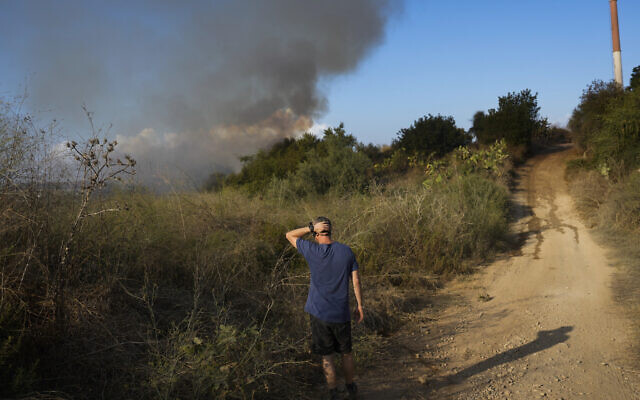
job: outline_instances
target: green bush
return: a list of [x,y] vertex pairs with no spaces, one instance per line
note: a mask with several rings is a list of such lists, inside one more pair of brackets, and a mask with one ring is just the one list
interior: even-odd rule
[[574,142],[584,149],[587,149],[593,137],[601,131],[604,122],[603,118],[611,101],[623,95],[622,91],[615,82],[594,81],[584,90],[580,99],[580,103],[574,110],[568,124],[568,128],[571,130]]
[[363,191],[368,185],[370,179],[367,173],[372,164],[369,158],[364,154],[356,151],[341,139],[336,137],[327,137],[324,141],[322,151],[316,150],[310,152],[306,161],[300,164],[295,172],[289,176],[293,191],[300,197],[311,195],[325,194],[331,190],[341,194]]
[[640,66],[637,66],[633,68],[632,73],[630,78],[630,82],[629,89],[632,90],[638,90],[639,87],[640,89]]
[[498,98],[498,109],[490,109],[487,113],[480,111],[474,115],[471,131],[476,137],[480,144],[490,144],[505,138],[507,146],[514,147],[522,146],[527,152],[535,138],[546,137],[549,127],[547,120],[539,115],[540,108],[538,104],[537,94],[532,94],[531,90],[527,89],[518,93],[514,92]]
[[592,150],[593,159],[596,164],[604,164],[611,169],[617,178],[627,175],[633,169],[640,166],[640,91],[630,91],[619,97],[612,99],[607,106],[606,111],[602,116],[602,125],[599,131],[592,135],[587,142]]
[[282,179],[297,169],[300,164],[308,158],[308,152],[316,148],[321,141],[311,134],[307,133],[298,139],[287,138],[275,144],[268,150],[260,150],[256,154],[242,157],[241,160],[244,164],[240,172],[230,175],[222,181],[218,174],[213,173],[204,189],[209,190],[218,190],[225,185],[246,188],[250,193],[255,194],[265,190],[271,180],[275,178]]
[[621,180],[629,173],[640,165],[640,93],[636,90],[631,89],[624,91],[613,82],[594,81],[583,93],[580,104],[575,109],[569,123],[574,140],[580,147],[586,150],[585,154],[587,158],[583,164],[599,171],[603,176],[615,180]]
[[456,127],[454,118],[450,116],[433,115],[429,114],[414,121],[410,127],[401,129],[398,133],[393,145],[394,149],[402,149],[409,154],[425,158],[431,155],[437,157],[441,157],[458,147],[470,143],[470,137],[463,129]]
[[323,139],[319,140],[310,134],[305,134],[299,139],[287,139],[275,145],[268,151],[260,151],[256,155],[242,158],[245,164],[239,173],[230,175],[224,180],[224,184],[220,185],[214,174],[210,179],[210,188],[219,187],[225,185],[244,189],[253,194],[275,194],[283,198],[300,197],[323,194],[332,191],[339,193],[347,193],[365,190],[371,177],[372,162],[367,153],[375,154],[375,146],[364,146],[356,141],[355,137],[347,133],[341,123],[338,127],[325,129]]

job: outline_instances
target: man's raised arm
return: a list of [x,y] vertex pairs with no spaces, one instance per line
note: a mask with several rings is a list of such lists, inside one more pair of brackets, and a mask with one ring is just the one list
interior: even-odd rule
[[[323,222],[318,222],[314,225],[310,222],[308,227],[300,228],[290,231],[286,233],[286,237],[293,247],[297,248],[296,242],[298,238],[300,238],[309,233],[314,232],[330,231],[330,227],[327,223]],[[313,225],[313,229],[311,228]]]
[[305,227],[301,228],[295,229],[286,233],[286,237],[287,239],[295,249],[297,247],[296,243],[297,239],[302,237],[306,234],[310,233],[311,231],[309,227]]

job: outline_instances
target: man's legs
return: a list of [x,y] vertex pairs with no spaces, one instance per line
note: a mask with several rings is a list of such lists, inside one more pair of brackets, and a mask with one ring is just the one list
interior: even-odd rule
[[[322,363],[323,369],[327,382],[329,389],[335,388],[337,385],[337,380],[334,356],[333,354],[329,355],[322,356]],[[342,363],[345,380],[346,383],[349,384],[353,383],[354,375],[354,364],[353,357],[352,353],[344,353],[342,356]]]
[[349,384],[353,383],[354,375],[354,365],[353,356],[351,352],[342,354],[342,365],[346,383]]
[[322,365],[325,376],[329,390],[337,388],[336,368],[335,370],[334,354],[329,354],[331,355],[326,355],[322,357]]

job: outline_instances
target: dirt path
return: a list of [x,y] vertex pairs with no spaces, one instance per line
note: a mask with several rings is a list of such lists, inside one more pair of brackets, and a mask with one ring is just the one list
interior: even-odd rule
[[362,399],[524,399],[541,398],[566,399],[640,399],[640,373],[630,368],[626,355],[636,351],[630,340],[631,327],[614,301],[611,286],[614,270],[605,256],[605,250],[595,243],[573,209],[563,176],[564,164],[570,150],[565,147],[534,157],[520,171],[521,175],[515,193],[516,232],[520,233],[523,244],[518,252],[495,262],[478,274],[450,283],[441,295],[451,299],[450,304],[438,313],[428,309],[418,312],[415,319],[395,339],[397,350],[379,367],[361,377]]

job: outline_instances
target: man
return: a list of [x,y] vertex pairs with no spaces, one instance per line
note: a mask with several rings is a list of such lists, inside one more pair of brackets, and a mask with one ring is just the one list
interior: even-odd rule
[[[318,217],[306,227],[293,230],[286,233],[286,238],[304,257],[309,265],[311,276],[309,294],[304,310],[310,314],[312,337],[312,351],[322,356],[322,365],[332,399],[338,399],[337,380],[333,353],[342,353],[342,365],[349,397],[355,400],[358,386],[353,382],[354,374],[354,365],[352,353],[351,326],[351,318],[349,306],[349,279],[351,278],[357,303],[357,323],[361,323],[364,317],[360,282],[357,263],[353,252],[347,245],[331,240],[332,223],[327,217]],[[315,242],[305,240],[301,238],[308,233],[314,234]]]

